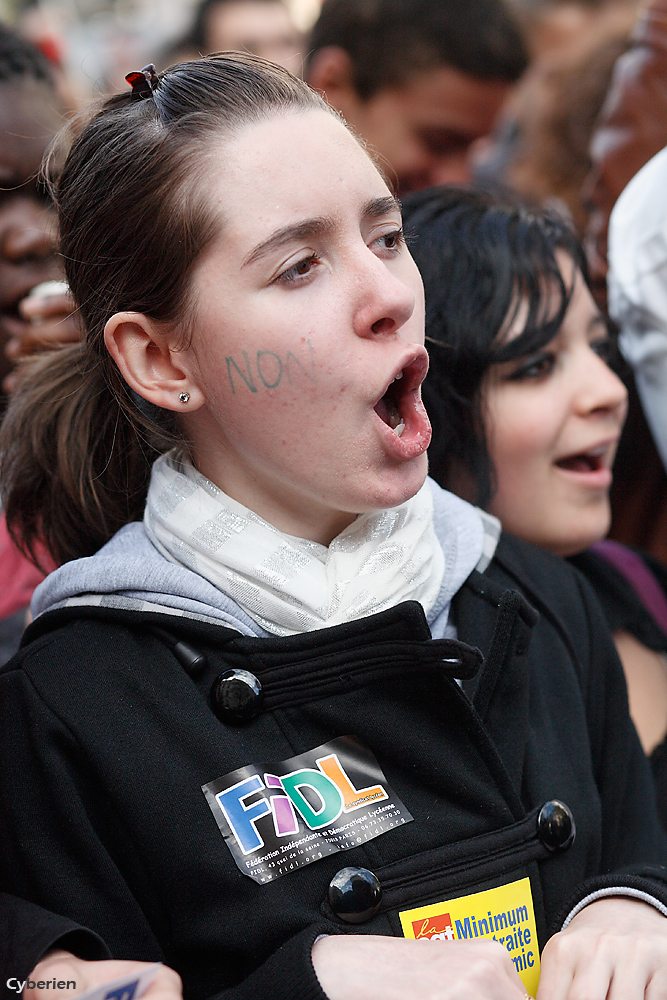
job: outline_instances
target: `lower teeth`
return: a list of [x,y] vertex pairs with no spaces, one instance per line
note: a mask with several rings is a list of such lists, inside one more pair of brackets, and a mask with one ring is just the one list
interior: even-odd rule
[[402,420],[394,429],[397,436],[400,437],[404,431],[405,427],[405,424]]

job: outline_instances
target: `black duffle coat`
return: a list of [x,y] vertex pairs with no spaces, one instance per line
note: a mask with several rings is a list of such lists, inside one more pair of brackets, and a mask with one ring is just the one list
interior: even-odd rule
[[[650,773],[629,718],[623,673],[597,604],[584,580],[564,562],[504,535],[486,573],[473,572],[453,601],[452,615],[460,642],[481,649],[483,663],[467,648],[431,638],[421,606],[411,602],[353,623],[287,638],[251,638],[219,625],[159,613],[97,608],[60,609],[42,615],[30,628],[23,648],[0,675],[0,889],[50,910],[99,934],[114,957],[165,961],[183,976],[186,997],[323,999],[310,959],[311,943],[322,933],[402,934],[399,912],[529,877],[541,945],[588,893],[609,886],[626,888],[667,905],[667,845],[657,817]],[[238,869],[201,787],[252,762],[283,761],[347,735],[372,752],[387,782],[414,819],[364,843],[326,856],[262,885]],[[380,891],[362,922],[352,925],[333,911],[329,883],[345,867],[362,868],[375,875]],[[259,679],[263,694],[256,714],[241,723],[211,704],[211,688],[229,668],[244,669]],[[538,824],[544,805],[555,800],[566,804],[576,824],[576,837]]]

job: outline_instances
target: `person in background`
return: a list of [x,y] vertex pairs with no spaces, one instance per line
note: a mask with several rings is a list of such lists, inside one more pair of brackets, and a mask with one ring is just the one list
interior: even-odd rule
[[298,75],[302,74],[303,52],[303,38],[296,26],[289,8],[282,0],[200,0],[194,11],[193,26],[181,40],[174,43],[162,57],[161,61],[164,65],[187,58],[194,58],[216,52],[235,50],[249,52],[276,63]]
[[655,155],[630,181],[616,202],[610,216],[608,271],[609,309],[620,330],[619,344],[626,360],[632,365],[639,395],[664,466],[667,468],[667,147]]
[[537,210],[511,197],[501,198],[475,190],[437,189],[412,196],[405,204],[406,228],[414,234],[413,252],[425,282],[430,369],[423,394],[434,429],[429,468],[436,481],[497,516],[506,530],[560,556],[570,557],[597,591],[627,675],[631,712],[645,751],[651,756],[663,822],[667,827],[667,567],[615,543],[602,542],[609,530],[612,466],[627,408],[627,389],[609,365],[616,348],[588,287],[585,254],[569,225],[557,214]]
[[[63,277],[55,246],[55,216],[40,171],[45,150],[63,121],[64,112],[49,61],[32,44],[4,25],[0,25],[0,413],[4,410],[7,393],[17,384],[17,359],[57,343],[67,343],[79,339],[80,333],[72,314],[73,304],[63,285],[53,281]],[[39,552],[40,571],[18,551],[8,534],[4,517],[0,515],[0,663],[5,662],[16,649],[25,625],[27,609],[35,586],[55,564],[45,551]]]
[[[571,215],[578,231],[585,239],[593,294],[601,309],[606,310],[606,248],[608,215],[618,195],[635,171],[667,142],[667,5],[664,0],[652,0],[637,14],[634,2],[515,1],[527,30],[532,65],[503,111],[492,141],[476,151],[474,181],[492,190],[500,184]],[[667,476],[654,445],[629,369],[623,375],[629,391],[629,413],[619,446],[610,498],[612,514],[610,539],[639,547],[667,562]]]
[[499,110],[529,62],[521,31],[503,0],[452,0],[446,3],[421,0],[326,0],[308,41],[304,77],[381,156],[382,165],[396,181],[400,195],[431,184],[469,181],[471,175],[470,152],[476,142],[491,132]]
[[31,291],[41,284],[63,277],[55,246],[55,218],[40,170],[47,146],[63,123],[64,110],[57,93],[50,64],[38,50],[14,31],[0,24],[0,380],[5,391],[13,385],[13,365],[18,357],[52,341],[69,342],[78,339],[80,334],[71,317],[71,300],[61,290],[38,297],[30,297]]
[[608,22],[620,19],[623,23],[629,17],[635,17],[640,0],[509,0],[511,8],[516,11],[526,35],[531,61],[553,56],[558,53],[563,54],[579,44],[581,39],[606,33]]
[[584,185],[583,197],[590,203],[590,215],[585,242],[592,290],[599,305],[605,307],[607,294],[607,239],[610,214],[617,199],[630,180],[644,164],[667,144],[667,0],[651,0],[641,7],[627,50],[616,61],[609,89],[591,140],[592,167]]
[[[590,212],[584,240],[593,295],[601,309],[607,309],[607,241],[610,214],[620,194],[637,171],[667,144],[667,0],[649,0],[641,4],[628,49],[617,60],[608,92],[591,140],[591,169],[582,189],[582,197]],[[619,448],[611,493],[612,521],[610,536],[620,542],[641,547],[663,561],[667,561],[667,475],[655,445],[633,379],[627,379],[629,390],[629,414]]]
[[503,188],[515,191],[534,203],[556,208],[570,215],[577,231],[583,236],[588,219],[588,205],[582,197],[582,187],[591,167],[589,149],[592,132],[606,95],[615,61],[626,48],[634,20],[632,8],[628,4],[612,5],[606,17],[600,15],[593,24],[585,20],[582,29],[566,48],[560,45],[535,57],[502,111],[492,137],[474,151],[474,184],[491,190]]

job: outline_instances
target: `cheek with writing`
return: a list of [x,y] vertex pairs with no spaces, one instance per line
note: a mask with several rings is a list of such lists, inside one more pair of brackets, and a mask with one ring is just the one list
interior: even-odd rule
[[305,349],[299,358],[292,350],[282,354],[269,350],[259,350],[253,354],[246,351],[241,351],[241,357],[226,356],[225,360],[230,387],[233,395],[242,392],[256,393],[275,390],[286,384],[290,386],[294,385],[304,378],[314,384],[317,380],[315,369],[314,353],[311,341],[307,339]]

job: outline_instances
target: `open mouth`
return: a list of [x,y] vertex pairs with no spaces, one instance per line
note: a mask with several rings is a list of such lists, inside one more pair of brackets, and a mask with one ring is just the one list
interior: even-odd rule
[[556,464],[561,468],[575,472],[584,472],[597,471],[602,468],[602,463],[601,458],[587,455],[577,455],[558,461]]
[[557,466],[567,471],[582,473],[593,472],[597,472],[605,468],[604,459],[610,445],[606,444],[605,445],[588,451],[565,457],[556,461]]
[[402,370],[394,379],[384,394],[375,405],[374,409],[383,422],[393,429],[399,438],[405,430],[405,422],[401,414],[401,403],[403,396],[401,382],[404,374]]
[[419,353],[398,369],[382,395],[374,405],[375,412],[386,425],[400,438],[406,429],[410,432],[416,431],[420,424],[419,411],[424,411],[419,396],[419,389],[428,371],[428,357],[425,351]]

